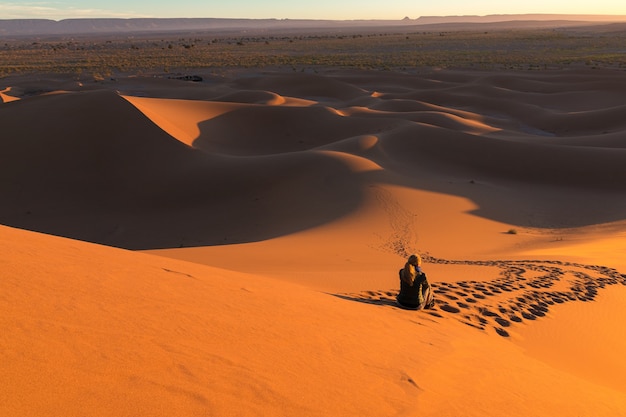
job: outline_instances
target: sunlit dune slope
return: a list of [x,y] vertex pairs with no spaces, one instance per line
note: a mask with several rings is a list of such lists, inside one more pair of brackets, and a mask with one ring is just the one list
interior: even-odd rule
[[[3,227],[0,234],[3,272],[0,306],[2,366],[0,370],[0,412],[4,415],[40,416],[52,411],[68,416],[89,414],[107,416],[124,414],[162,416],[210,413],[216,415],[315,415],[331,413],[393,414],[410,408],[419,389],[408,373],[427,362],[409,355],[420,343],[399,340],[382,317],[365,325],[361,318],[367,307],[295,286],[249,275],[15,230]],[[364,329],[377,332],[366,348],[363,344]],[[416,327],[414,323],[404,321],[405,333]],[[439,338],[440,347],[450,345]]]
[[[523,417],[541,410],[541,414],[614,416],[626,412],[626,401],[618,383],[600,369],[593,371],[562,359],[556,367],[545,361],[551,352],[536,351],[540,345],[530,332],[526,337],[531,353],[493,332],[481,332],[454,319],[454,315],[443,311],[433,314],[402,311],[376,298],[374,292],[333,296],[288,283],[241,273],[2,227],[0,232],[0,258],[4,269],[0,286],[0,322],[4,331],[0,336],[2,363],[0,370],[0,413],[8,415],[39,416],[50,414],[110,416],[124,414],[159,416],[204,414],[225,415],[416,415],[437,416],[501,414]],[[616,306],[607,297],[597,318]],[[440,285],[442,300],[455,289]],[[619,297],[618,287],[602,291]]]

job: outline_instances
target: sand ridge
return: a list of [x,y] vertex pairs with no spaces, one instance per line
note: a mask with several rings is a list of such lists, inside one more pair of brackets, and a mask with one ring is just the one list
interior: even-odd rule
[[19,97],[15,97],[14,95],[10,94],[12,89],[12,87],[6,87],[4,90],[0,91],[0,102],[5,103],[10,103],[8,102],[19,100]]

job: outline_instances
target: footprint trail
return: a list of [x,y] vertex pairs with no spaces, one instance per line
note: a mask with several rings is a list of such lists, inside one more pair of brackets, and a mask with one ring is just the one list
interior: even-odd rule
[[[595,300],[600,290],[612,285],[626,285],[626,276],[615,269],[604,266],[557,261],[535,260],[503,260],[485,261],[447,260],[425,255],[423,259],[425,263],[456,265],[468,265],[496,267],[500,269],[500,277],[491,281],[477,281],[431,282],[436,300],[435,308],[424,311],[437,318],[454,318],[467,325],[483,331],[493,330],[502,337],[510,337],[509,329],[522,322],[537,320],[547,315],[552,307],[559,304],[574,302],[589,302]],[[396,290],[368,291],[346,294],[336,294],[336,296],[349,300],[398,308],[395,302]]]

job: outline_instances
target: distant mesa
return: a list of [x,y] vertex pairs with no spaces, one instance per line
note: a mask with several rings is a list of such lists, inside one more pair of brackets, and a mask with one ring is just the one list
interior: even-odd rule
[[249,31],[253,30],[266,31],[288,30],[361,29],[371,29],[380,28],[405,30],[409,26],[423,27],[430,25],[471,24],[490,24],[519,21],[530,22],[543,22],[544,28],[548,22],[606,23],[625,22],[626,16],[596,15],[512,14],[510,15],[461,16],[423,16],[413,20],[407,16],[399,20],[338,20],[284,19],[240,19],[218,18],[134,18],[130,19],[112,18],[90,19],[67,19],[58,21],[45,19],[0,19],[0,36],[34,36],[88,34],[107,34],[180,31]]
[[241,19],[219,18],[133,18],[129,19],[113,18],[104,18],[100,19],[67,19],[58,21],[42,19],[26,19],[0,20],[0,36],[52,35],[93,34],[103,34],[181,31],[211,31],[215,32],[232,31],[249,31],[256,30],[263,31],[321,29],[331,28],[335,29],[355,27],[398,26],[406,24],[405,20],[315,20],[293,19]]
[[494,14],[481,16],[477,15],[437,16],[423,16],[416,19],[416,24],[436,24],[459,23],[489,23],[519,21],[565,21],[588,22],[621,22],[626,21],[626,15],[588,15],[566,14]]

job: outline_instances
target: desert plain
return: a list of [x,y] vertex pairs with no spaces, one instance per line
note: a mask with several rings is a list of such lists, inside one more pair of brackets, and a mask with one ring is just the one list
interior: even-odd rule
[[[548,56],[549,64],[509,68],[425,67],[380,69],[317,65],[256,68],[188,68],[181,72],[97,73],[9,72],[0,80],[0,416],[615,416],[626,415],[626,257],[626,72],[620,67],[577,64],[556,67]],[[397,307],[398,271],[411,253],[420,253],[437,302],[433,310],[411,311]]]

